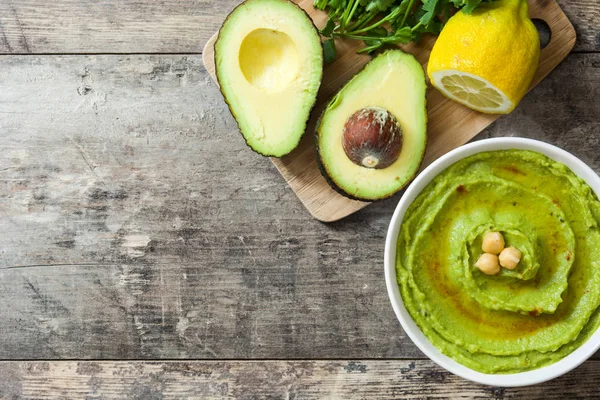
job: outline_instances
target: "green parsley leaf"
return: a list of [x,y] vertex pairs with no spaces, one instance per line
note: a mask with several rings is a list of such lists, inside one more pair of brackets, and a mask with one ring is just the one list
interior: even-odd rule
[[335,43],[333,38],[330,38],[323,42],[323,50],[324,60],[326,63],[330,63],[334,60],[336,56],[336,52]]
[[425,14],[420,18],[419,23],[426,26],[430,23],[436,15],[437,14],[437,10],[438,0],[423,0],[423,6],[422,8],[425,12]]
[[465,3],[466,3],[463,9],[462,9],[465,14],[470,14],[479,6],[482,1],[483,0],[466,0]]
[[393,4],[395,0],[361,0],[361,5],[365,6],[365,10],[368,12],[375,11],[383,12],[390,8]]
[[394,33],[394,38],[399,42],[404,44],[408,43],[414,39],[415,37],[410,27],[406,26],[396,30]]
[[330,18],[329,18],[325,26],[320,32],[321,35],[327,37],[331,37],[335,28],[335,22]]
[[483,2],[489,2],[497,0],[313,0],[314,7],[328,12],[329,18],[324,28],[320,30],[321,35],[328,39],[323,42],[325,60],[329,63],[336,55],[334,37],[363,41],[366,46],[360,49],[358,53],[369,53],[379,50],[382,46],[419,41],[423,33],[439,34],[450,17],[461,8],[464,13],[469,14]]

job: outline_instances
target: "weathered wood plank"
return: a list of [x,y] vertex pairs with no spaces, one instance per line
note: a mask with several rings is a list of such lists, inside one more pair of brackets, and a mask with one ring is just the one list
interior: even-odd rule
[[[90,1],[82,0],[12,0],[0,2],[0,54],[26,53],[199,53],[208,39],[217,31],[227,14],[242,1],[238,0],[169,0],[158,2],[138,0],[124,2],[115,0]],[[578,40],[575,51],[600,51],[600,4],[597,0],[584,0],[578,1],[558,0],[561,6],[577,28]]]
[[229,0],[179,0],[151,1],[138,0],[130,1],[108,0],[95,1],[79,0],[59,0],[55,1],[33,0],[11,0],[0,2],[0,53],[200,53],[204,44],[220,26],[225,17],[241,1]]
[[[3,303],[12,305],[1,309],[0,358],[52,358],[259,357],[350,356],[375,352],[381,355],[418,355],[416,348],[407,342],[392,315],[381,278],[382,248],[388,213],[364,221],[328,226],[313,221],[269,161],[247,149],[217,90],[196,57],[105,56],[101,57],[23,57],[0,58],[0,192],[0,260]],[[359,245],[354,238],[371,228]]]
[[[32,359],[47,358],[381,358],[388,357],[413,358],[422,356],[401,330],[388,301],[381,267],[386,228],[399,196],[373,205],[346,219],[330,225],[314,222],[268,160],[247,149],[217,90],[196,56],[114,56],[0,56],[0,292],[0,358]],[[573,54],[530,94],[513,114],[504,117],[478,137],[520,135],[544,140],[568,149],[600,172],[599,134],[600,54]]]
[[571,373],[542,385],[522,388],[501,388],[478,385],[452,375],[429,361],[371,361],[277,361],[171,362],[9,362],[0,364],[0,399],[68,399],[75,398],[108,399],[333,399],[526,399],[589,399],[600,398],[596,385],[600,377],[600,361],[587,362]]

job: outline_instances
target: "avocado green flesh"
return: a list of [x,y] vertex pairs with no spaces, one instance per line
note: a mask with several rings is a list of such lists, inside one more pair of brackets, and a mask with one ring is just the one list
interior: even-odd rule
[[[541,367],[560,360],[581,346],[600,327],[600,203],[588,185],[564,165],[535,152],[515,150],[480,153],[461,160],[444,171],[428,184],[407,210],[400,230],[397,248],[397,278],[406,309],[433,345],[452,358],[468,367],[484,373],[516,373]],[[498,231],[503,232],[507,247],[513,245],[524,253],[515,271],[503,270],[499,275],[487,276],[473,266],[481,253],[481,239],[485,232]]]
[[248,145],[257,152],[264,155],[279,157],[289,153],[296,147],[305,131],[310,112],[314,105],[322,76],[323,59],[321,41],[315,26],[305,12],[292,2],[285,0],[248,0],[236,8],[228,17],[221,28],[215,46],[215,56],[216,72],[221,91]]
[[[321,166],[331,183],[345,194],[353,198],[365,200],[375,200],[391,196],[405,186],[418,170],[422,160],[426,144],[426,83],[423,69],[417,60],[411,55],[398,50],[392,50],[378,56],[371,61],[341,89],[323,112],[317,130],[317,148]],[[388,110],[397,120],[403,133],[403,143],[399,158],[391,165],[382,169],[369,168],[356,164],[350,160],[343,149],[342,140],[345,123],[351,115],[366,107],[378,107]]]

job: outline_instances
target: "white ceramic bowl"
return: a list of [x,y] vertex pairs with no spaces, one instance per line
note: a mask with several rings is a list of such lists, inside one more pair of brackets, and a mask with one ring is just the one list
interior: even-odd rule
[[575,156],[555,146],[540,141],[521,138],[493,138],[479,141],[462,146],[446,154],[427,167],[410,185],[402,197],[393,215],[387,234],[384,259],[387,290],[394,310],[404,330],[421,351],[438,365],[459,376],[472,381],[493,386],[514,387],[532,385],[550,380],[566,373],[580,365],[600,348],[600,329],[591,338],[575,351],[554,364],[534,370],[515,374],[485,374],[471,369],[442,354],[427,338],[418,327],[404,306],[396,278],[396,250],[398,234],[405,212],[409,206],[431,180],[445,169],[461,159],[480,152],[509,149],[519,149],[536,151],[566,165],[577,175],[586,181],[600,199],[600,177],[589,167]]

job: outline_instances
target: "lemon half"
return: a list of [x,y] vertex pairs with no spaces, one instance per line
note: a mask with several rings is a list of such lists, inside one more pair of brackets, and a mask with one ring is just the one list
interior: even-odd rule
[[450,18],[437,40],[431,52],[427,70],[431,83],[446,96],[475,110],[486,113],[503,114],[511,112],[527,92],[539,64],[540,46],[539,34],[529,17],[527,0],[499,0],[489,3],[482,3],[471,15],[459,12]]
[[448,69],[434,72],[430,75],[430,79],[433,85],[447,97],[465,105],[475,110],[485,113],[507,113],[514,109],[515,105],[503,92],[491,83],[482,78],[470,73],[457,70]]

